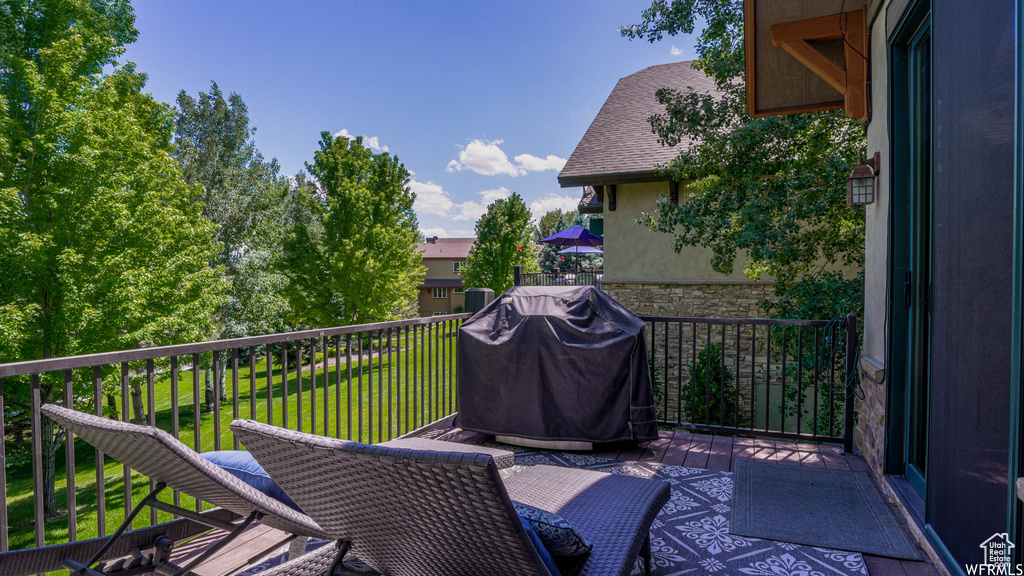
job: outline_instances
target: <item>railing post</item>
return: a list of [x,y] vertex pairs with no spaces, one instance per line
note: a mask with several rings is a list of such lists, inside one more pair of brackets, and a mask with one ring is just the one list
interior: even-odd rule
[[852,453],[854,446],[854,418],[855,400],[858,340],[857,325],[857,318],[855,313],[847,314],[846,323],[847,341],[846,346],[844,390],[845,396],[845,405],[843,447],[844,453]]
[[514,265],[514,286],[522,286],[522,265]]

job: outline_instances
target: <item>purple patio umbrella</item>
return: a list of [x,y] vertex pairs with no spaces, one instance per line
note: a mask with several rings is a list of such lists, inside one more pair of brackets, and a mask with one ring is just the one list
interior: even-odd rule
[[598,246],[603,244],[603,238],[591,233],[585,228],[579,225],[575,225],[567,229],[556,233],[539,241],[543,243],[562,246]]
[[[593,234],[583,227],[578,225],[575,225],[565,230],[561,231],[541,240],[539,242],[560,246],[568,246],[576,248],[583,247],[591,247],[598,246],[603,244],[603,238]],[[577,252],[576,266],[578,270],[578,256],[579,252]]]
[[603,254],[603,250],[594,247],[588,246],[571,246],[573,247],[566,248],[557,252],[559,254]]

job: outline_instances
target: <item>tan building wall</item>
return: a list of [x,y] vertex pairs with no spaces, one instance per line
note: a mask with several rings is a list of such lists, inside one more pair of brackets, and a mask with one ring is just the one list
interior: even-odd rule
[[[437,312],[443,312],[447,314],[453,314],[457,308],[465,309],[465,293],[454,293],[455,288],[447,287],[447,297],[442,299],[435,299],[431,288],[421,288],[418,299],[419,303],[419,313],[420,317],[431,316]],[[425,276],[425,280],[461,280],[461,275],[454,271],[454,265],[455,261],[464,262],[464,259],[424,259],[423,263],[427,270]]]
[[419,298],[419,309],[421,317],[431,316],[436,312],[443,312],[449,314],[454,314],[457,307],[465,308],[465,293],[455,294],[453,288],[448,288],[448,294],[447,298],[439,299],[432,298],[432,289],[426,288],[420,289]]
[[611,212],[607,196],[604,203],[604,281],[697,280],[750,282],[743,274],[742,265],[736,266],[731,275],[723,275],[713,270],[710,264],[712,253],[710,249],[699,247],[686,247],[679,253],[674,252],[674,236],[666,233],[655,232],[635,221],[641,213],[655,211],[658,197],[669,192],[669,182],[656,182],[617,185],[616,210]]
[[[424,259],[422,262],[426,269],[425,279],[436,279],[461,280],[461,275],[453,271],[455,259]],[[465,260],[457,260],[463,262]]]
[[[879,103],[872,107],[872,117],[867,129],[867,148],[869,152],[879,151],[883,160],[880,177],[875,180],[876,192],[875,202],[866,207],[864,312],[861,384],[865,398],[857,400],[858,419],[855,437],[858,448],[880,478],[884,451],[886,384],[885,380],[887,291],[888,261],[888,221],[889,191],[886,161],[889,157],[888,120],[888,109],[886,105],[888,72],[885,65],[871,66],[872,101]],[[871,32],[872,54],[886,54],[887,49],[885,24],[887,19],[883,8]]]

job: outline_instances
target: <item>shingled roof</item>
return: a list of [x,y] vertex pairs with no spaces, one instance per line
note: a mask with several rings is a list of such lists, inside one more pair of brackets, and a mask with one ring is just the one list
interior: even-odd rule
[[462,260],[466,259],[470,250],[475,242],[476,238],[440,238],[435,236],[422,243],[417,243],[417,249],[423,251],[423,259],[451,259]]
[[656,166],[667,163],[676,157],[681,148],[692,143],[685,139],[675,147],[662,146],[652,131],[648,118],[655,114],[664,113],[665,109],[656,99],[655,92],[661,88],[691,89],[700,93],[717,93],[713,78],[706,77],[705,72],[691,68],[692,60],[649,67],[620,79],[558,176],[560,187],[662,180],[656,173]]

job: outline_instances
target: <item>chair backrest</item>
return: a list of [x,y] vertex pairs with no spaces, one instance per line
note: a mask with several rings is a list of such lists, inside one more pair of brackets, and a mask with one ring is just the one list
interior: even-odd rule
[[230,425],[236,436],[295,502],[334,538],[352,541],[352,552],[375,569],[394,576],[548,575],[513,507],[490,455],[413,450],[367,445],[295,432],[247,420],[236,420]]
[[137,425],[87,414],[55,405],[46,405],[41,408],[42,413],[101,451],[142,474],[173,489],[244,516],[256,510],[266,515],[260,522],[290,533],[314,537],[326,537],[325,533],[308,517],[256,490],[201,456],[164,431],[154,427]]

